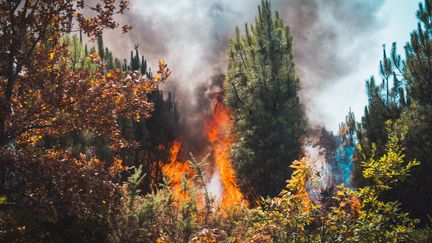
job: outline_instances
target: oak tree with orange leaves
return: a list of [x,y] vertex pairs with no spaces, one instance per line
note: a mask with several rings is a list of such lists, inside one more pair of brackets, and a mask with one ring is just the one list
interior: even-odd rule
[[[117,69],[109,71],[99,70],[94,71],[84,67],[72,68],[68,42],[63,40],[65,35],[77,31],[82,31],[92,40],[101,35],[103,30],[116,28],[121,25],[113,19],[115,15],[124,13],[128,6],[128,1],[124,0],[79,1],[57,0],[7,0],[0,3],[0,127],[0,194],[2,202],[0,206],[0,239],[9,240],[32,240],[42,241],[71,240],[94,241],[103,240],[103,231],[106,227],[109,213],[115,209],[117,186],[110,181],[110,174],[103,162],[88,156],[76,156],[58,146],[48,150],[37,144],[45,136],[55,137],[68,132],[81,130],[108,137],[113,150],[126,146],[121,137],[117,120],[122,117],[138,120],[148,117],[154,106],[148,99],[148,94],[156,89],[171,73],[165,62],[160,61],[158,70],[153,77],[148,77],[137,72],[125,73]],[[101,68],[100,57],[94,53],[87,58]],[[123,32],[129,31],[130,26],[122,25]],[[119,166],[120,162],[116,160],[115,166]]]

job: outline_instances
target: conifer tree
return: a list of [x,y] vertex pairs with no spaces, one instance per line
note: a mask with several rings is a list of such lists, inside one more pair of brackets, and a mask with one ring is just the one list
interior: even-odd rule
[[[397,129],[401,130],[408,126],[408,132],[404,141],[407,159],[416,159],[422,164],[413,169],[412,176],[384,195],[387,201],[398,201],[402,203],[402,209],[408,212],[415,218],[419,218],[423,224],[428,222],[428,215],[432,215],[432,193],[432,181],[430,176],[432,172],[432,147],[430,142],[432,138],[432,70],[430,64],[432,57],[432,41],[431,37],[432,31],[432,0],[426,0],[419,4],[419,10],[417,11],[418,25],[417,29],[412,32],[410,42],[405,46],[406,60],[402,60],[401,56],[396,53],[396,44],[393,44],[392,53],[388,58],[385,52],[383,60],[380,64],[380,68],[383,79],[382,85],[376,85],[372,79],[367,83],[369,102],[358,133],[360,151],[367,157],[374,156],[371,152],[373,148],[372,143],[376,147],[375,156],[382,155],[385,149],[386,137],[384,125],[387,120],[393,120]],[[362,185],[370,183],[362,179],[360,167],[357,162],[354,178],[357,185]],[[387,83],[393,78],[393,86]],[[358,162],[362,158],[357,158]]]
[[238,27],[235,36],[231,41],[228,52],[230,64],[225,84],[225,102],[232,109],[233,123],[232,132],[236,140],[232,148],[232,157],[242,191],[252,200],[260,196],[275,196],[281,191],[290,175],[290,163],[297,158],[301,151],[300,139],[304,133],[304,120],[298,99],[299,80],[295,72],[292,51],[292,40],[289,30],[277,13],[272,14],[269,1],[262,1],[258,9],[258,14],[254,26],[245,25],[245,34],[241,35]]
[[141,59],[141,65],[140,69],[142,75],[147,74],[147,62],[144,58],[144,56],[142,56]]
[[103,41],[103,39],[102,35],[100,35],[97,37],[97,41],[98,53],[101,59],[103,60],[105,56],[105,49]]
[[129,71],[133,71],[134,63],[134,58],[133,51],[131,51],[130,55],[129,68],[127,68],[131,70]]
[[381,84],[377,84],[375,76],[366,81],[366,88],[368,99],[368,104],[365,108],[364,114],[358,127],[357,136],[360,150],[355,153],[353,161],[355,165],[353,183],[357,186],[362,186],[366,182],[362,179],[360,162],[362,159],[360,153],[369,158],[373,155],[373,145],[376,147],[375,152],[376,156],[380,156],[384,153],[388,135],[385,126],[386,121],[390,120],[394,121],[398,119],[406,108],[410,101],[406,86],[401,78],[401,73],[399,72],[398,55],[396,51],[396,43],[393,43],[392,48],[390,53],[390,57],[388,57],[385,46],[383,46],[383,58],[380,62],[380,75],[382,79]]
[[412,177],[405,181],[392,191],[390,199],[396,199],[402,203],[402,208],[410,213],[415,217],[421,219],[423,224],[429,223],[428,215],[432,217],[432,181],[431,177],[432,171],[432,81],[432,69],[431,65],[432,53],[432,24],[432,0],[424,0],[424,2],[419,4],[419,10],[417,11],[418,25],[417,30],[412,31],[410,40],[405,47],[406,61],[401,61],[400,56],[395,60],[405,79],[410,94],[411,104],[396,123],[399,127],[408,126],[409,130],[405,143],[408,158],[420,161],[421,165],[413,170]]
[[120,60],[116,57],[114,60],[114,68],[122,70],[120,69],[122,69],[122,65]]
[[403,64],[406,64],[406,75],[405,75],[409,88],[412,99],[415,99],[418,104],[432,107],[432,86],[431,82],[432,78],[432,69],[431,65],[432,49],[431,50],[432,42],[432,0],[425,0],[424,3],[419,3],[419,9],[417,13],[417,17],[419,21],[417,30],[412,32],[410,41],[405,47],[407,59],[405,63],[401,63],[399,58],[398,63],[401,68]]

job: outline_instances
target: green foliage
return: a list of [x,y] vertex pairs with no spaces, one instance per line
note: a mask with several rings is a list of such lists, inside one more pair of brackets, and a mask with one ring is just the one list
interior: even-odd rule
[[406,162],[402,142],[408,130],[396,131],[389,122],[388,127],[389,136],[385,154],[378,159],[370,158],[362,162],[364,176],[372,181],[371,185],[360,188],[357,192],[341,185],[320,194],[318,201],[310,199],[314,192],[307,181],[314,181],[314,176],[308,165],[310,161],[305,160],[293,162],[294,172],[285,190],[276,198],[264,200],[261,207],[253,210],[249,228],[245,237],[253,241],[298,242],[382,242],[409,241],[414,239],[416,221],[411,219],[408,214],[401,211],[398,202],[385,202],[380,200],[380,196],[399,182],[405,180],[409,175],[409,171],[418,164],[415,160]]
[[[389,135],[385,154],[377,160],[372,156],[366,161],[362,161],[363,171],[363,176],[371,181],[371,185],[359,189],[359,197],[363,199],[363,206],[366,212],[360,214],[359,219],[363,222],[359,231],[360,235],[360,239],[371,239],[375,241],[382,241],[394,238],[401,240],[408,240],[410,236],[413,232],[416,221],[410,219],[408,214],[400,211],[400,203],[396,202],[384,202],[378,199],[382,194],[391,189],[398,183],[407,179],[412,168],[420,164],[416,160],[406,161],[405,156],[405,151],[402,143],[405,138],[408,131],[407,126],[401,128],[395,129],[390,121],[387,121],[387,131]],[[368,222],[368,224],[363,223]]]
[[409,174],[408,173],[413,167],[420,164],[415,160],[404,163],[405,158],[403,145],[401,144],[401,140],[405,139],[408,130],[408,126],[398,127],[398,135],[395,130],[391,128],[392,124],[391,121],[387,121],[386,124],[389,135],[386,152],[384,155],[377,160],[372,156],[366,161],[362,162],[363,170],[363,176],[371,181],[372,185],[368,188],[378,191],[385,191],[391,189],[393,185],[400,181],[404,181]]
[[6,196],[0,195],[0,205],[8,203],[6,202],[8,201]]
[[[209,213],[206,208],[198,207],[197,188],[202,182],[191,185],[188,184],[186,178],[184,178],[181,191],[189,197],[179,204],[169,186],[169,182],[165,182],[155,191],[144,195],[140,195],[137,190],[143,178],[141,168],[138,168],[129,178],[127,183],[123,186],[122,208],[114,216],[111,220],[112,231],[110,235],[110,240],[114,242],[149,242],[162,241],[175,242],[177,241],[188,242],[193,236],[198,234],[199,227],[206,227]],[[206,161],[197,162],[193,156],[190,162],[196,170],[198,179],[202,179],[199,172]],[[207,214],[204,222],[202,220],[201,215]]]
[[133,146],[124,148],[120,151],[120,155],[125,165],[134,166],[143,165],[143,169],[146,176],[141,186],[142,191],[146,193],[154,190],[157,185],[162,182],[163,177],[162,170],[160,161],[169,162],[170,150],[173,142],[177,137],[177,130],[180,125],[178,112],[176,104],[170,92],[166,98],[162,91],[157,90],[149,95],[149,100],[153,102],[155,110],[148,119],[143,120],[136,122],[130,119],[120,119],[119,124],[122,132],[122,136],[126,141],[127,144],[138,144],[138,146]]
[[[232,130],[236,141],[232,150],[233,160],[243,190],[252,200],[262,195],[277,195],[292,171],[291,178],[278,196],[271,198],[261,198],[259,206],[251,209],[238,206],[228,209],[213,207],[214,200],[207,191],[208,177],[204,172],[207,156],[200,162],[191,154],[190,167],[195,170],[194,178],[184,178],[181,184],[183,199],[179,200],[162,177],[161,160],[167,157],[178,123],[178,111],[170,93],[166,99],[160,90],[148,95],[156,108],[150,119],[138,121],[119,117],[122,148],[115,151],[110,148],[108,138],[91,131],[71,131],[61,134],[46,135],[34,146],[17,143],[0,148],[1,193],[0,198],[0,240],[4,242],[179,242],[363,242],[430,241],[432,235],[430,226],[415,230],[416,222],[405,211],[409,210],[424,218],[431,212],[432,130],[432,97],[430,60],[432,56],[430,35],[432,31],[432,0],[425,0],[417,14],[420,22],[418,29],[411,34],[411,42],[406,46],[407,60],[402,62],[394,44],[389,58],[385,51],[380,67],[383,83],[378,85],[373,77],[367,83],[369,103],[358,132],[360,142],[357,160],[362,176],[367,182],[354,191],[341,185],[317,189],[317,174],[309,166],[311,162],[306,159],[287,164],[301,152],[300,139],[304,132],[303,119],[298,100],[299,83],[292,58],[292,42],[289,31],[277,14],[271,13],[269,1],[262,1],[254,27],[245,26],[245,33],[242,37],[238,28],[229,48],[230,65],[225,86],[225,101],[233,111],[234,124]],[[138,46],[131,53],[130,63],[114,58],[99,34],[97,49],[93,47],[89,51],[76,36],[65,36],[62,40],[67,46],[70,69],[94,72],[100,67],[92,59],[101,58],[102,74],[116,68],[148,76],[152,76],[143,57],[139,58]],[[137,167],[127,179],[115,181],[101,161],[111,161],[118,154],[126,164]],[[356,125],[352,112],[341,125],[339,134],[344,144],[352,144]],[[335,146],[330,139],[329,147]]]
[[432,17],[432,0],[424,0],[424,3],[419,3],[419,9],[417,12],[418,24],[418,28],[412,32],[410,42],[405,46],[406,58],[404,74],[409,86],[410,93],[413,99],[421,105],[432,106],[432,86],[430,82],[432,74],[430,63],[430,59],[432,56],[432,38],[431,40],[432,27],[431,23]]
[[232,133],[236,139],[231,151],[234,167],[238,176],[240,185],[243,192],[253,202],[257,197],[267,195],[274,196],[278,194],[283,187],[290,174],[289,163],[297,157],[301,149],[300,139],[304,131],[304,121],[298,98],[299,82],[295,72],[292,53],[292,40],[289,30],[277,13],[272,15],[269,1],[262,1],[254,26],[245,25],[245,32],[242,36],[238,27],[235,36],[230,42],[228,53],[230,63],[224,87],[226,104],[232,109],[233,121]]
[[[370,181],[362,176],[362,168],[359,163],[362,159],[380,156],[384,154],[388,136],[385,126],[386,121],[391,120],[395,125],[395,129],[400,131],[407,130],[405,142],[407,160],[421,160],[421,165],[413,169],[412,176],[384,194],[384,201],[400,201],[404,210],[411,213],[415,217],[421,219],[424,225],[427,221],[427,216],[432,214],[432,210],[430,206],[432,202],[432,182],[429,178],[432,171],[432,144],[432,92],[430,60],[432,56],[431,22],[432,10],[432,1],[426,0],[419,4],[419,9],[417,13],[418,27],[411,34],[411,38],[405,47],[405,61],[396,51],[396,44],[394,43],[389,57],[384,50],[383,60],[380,64],[381,75],[384,82],[380,85],[376,85],[373,78],[367,82],[369,102],[358,131],[359,149],[362,153],[357,153],[354,161],[356,165],[354,183],[358,186],[368,185]],[[393,84],[389,86],[389,80],[393,80]]]
[[[363,154],[367,157],[376,156],[380,156],[384,153],[387,140],[387,132],[385,124],[387,120],[394,120],[398,119],[403,111],[410,102],[410,99],[404,82],[401,78],[401,64],[400,57],[396,51],[396,43],[393,44],[389,58],[384,45],[383,50],[383,58],[380,64],[380,72],[382,80],[381,84],[377,84],[375,77],[372,76],[366,83],[366,87],[368,98],[368,104],[357,130],[358,145]],[[365,185],[365,180],[361,176],[361,170],[360,161],[365,158],[357,152],[354,157],[353,161],[356,165],[354,183],[355,185],[360,186]],[[372,144],[376,144],[373,149]]]
[[[380,199],[381,195],[400,182],[407,179],[412,168],[419,164],[415,161],[406,161],[403,144],[408,129],[396,130],[394,124],[388,123],[388,142],[385,154],[378,159],[370,158],[362,162],[364,176],[370,180],[371,184],[356,191],[347,188],[342,185],[317,192],[318,175],[308,166],[312,163],[305,159],[293,162],[291,167],[294,171],[284,190],[275,198],[263,198],[259,207],[250,209],[244,208],[233,208],[227,211],[221,208],[208,207],[212,201],[200,205],[200,195],[208,196],[205,186],[207,182],[202,169],[205,165],[205,158],[198,162],[192,155],[189,163],[196,172],[194,178],[184,178],[181,189],[184,197],[181,203],[176,199],[167,181],[159,186],[157,190],[144,194],[140,190],[145,177],[141,166],[135,169],[132,174],[117,192],[121,195],[121,199],[109,202],[109,211],[104,213],[103,219],[105,227],[96,232],[108,242],[154,242],[161,241],[174,242],[178,241],[187,242],[237,242],[241,241],[262,242],[374,242],[425,240],[431,232],[426,229],[419,231],[414,230],[415,222],[408,214],[401,211],[397,202],[385,202]],[[78,233],[87,228],[80,224],[75,224],[73,229]],[[62,239],[60,235],[55,236],[47,239]],[[87,167],[87,173],[95,173]],[[89,227],[95,227],[95,224],[90,224]],[[54,227],[55,233],[59,229]]]
[[93,72],[97,70],[97,64],[91,60],[90,55],[87,49],[87,45],[85,45],[85,48],[76,35],[67,35],[61,40],[65,43],[68,44],[68,50],[70,54],[70,65],[73,70],[76,70],[80,68],[84,68]]
[[97,45],[99,57],[102,59],[104,59],[106,55],[105,51],[105,47],[103,42],[103,38],[102,34],[97,37]]

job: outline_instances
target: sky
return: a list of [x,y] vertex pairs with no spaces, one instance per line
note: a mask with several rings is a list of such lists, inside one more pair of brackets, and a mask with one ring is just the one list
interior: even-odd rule
[[418,8],[418,0],[387,0],[378,13],[378,18],[383,22],[383,28],[372,37],[376,39],[376,45],[370,47],[368,58],[360,61],[357,71],[338,81],[331,85],[328,89],[316,94],[318,96],[312,101],[324,109],[322,113],[324,117],[316,118],[323,121],[327,128],[337,132],[338,125],[345,117],[351,106],[351,108],[359,122],[364,110],[364,108],[367,103],[365,85],[365,81],[373,74],[379,81],[379,62],[382,57],[382,45],[385,44],[389,49],[393,42],[397,42],[399,53],[404,54],[403,47],[410,37],[410,33],[417,27],[417,20],[415,14]]

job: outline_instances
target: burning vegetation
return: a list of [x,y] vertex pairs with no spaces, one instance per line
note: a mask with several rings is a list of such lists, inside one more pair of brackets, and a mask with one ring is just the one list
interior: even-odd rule
[[[233,143],[233,139],[229,133],[231,124],[230,111],[222,102],[222,93],[214,93],[213,97],[210,114],[205,122],[205,132],[206,132],[210,149],[208,159],[210,163],[205,169],[217,174],[216,183],[221,185],[220,195],[209,195],[214,197],[216,206],[223,208],[229,208],[243,204],[247,204],[238,186],[235,172],[232,166],[231,157],[229,151]],[[163,173],[168,179],[174,194],[181,204],[187,196],[182,190],[182,183],[186,183],[190,188],[191,184],[191,178],[195,175],[195,171],[191,167],[189,161],[181,159],[181,154],[182,144],[179,140],[175,140],[172,144],[170,151],[169,162],[163,163]],[[209,185],[204,184],[207,188]]]
[[222,103],[222,93],[216,93],[214,96],[211,108],[211,114],[206,123],[206,130],[209,141],[212,147],[212,157],[214,161],[214,167],[220,176],[222,186],[221,205],[228,208],[237,205],[238,207],[241,203],[245,203],[243,196],[239,189],[235,172],[232,165],[230,150],[234,139],[230,133],[230,126],[232,126],[229,108]]
[[[0,187],[0,241],[7,242],[343,242],[431,241],[431,227],[418,228],[430,210],[430,173],[432,108],[431,64],[432,0],[419,5],[419,25],[406,49],[406,62],[398,56],[394,44],[390,58],[385,52],[380,66],[384,84],[376,85],[373,77],[367,83],[369,102],[362,121],[357,124],[351,111],[335,136],[324,129],[315,137],[316,146],[304,144],[309,127],[299,95],[302,86],[294,65],[292,33],[280,15],[273,12],[269,0],[262,0],[253,25],[246,25],[243,32],[238,27],[228,45],[226,74],[217,75],[203,90],[205,94],[194,115],[179,112],[176,98],[170,92],[165,98],[159,86],[172,75],[166,63],[159,60],[157,72],[152,72],[136,46],[129,60],[120,61],[103,43],[102,30],[116,28],[119,24],[114,16],[127,10],[127,1],[60,1],[13,0],[0,2]],[[82,38],[83,33],[98,45],[89,50]],[[402,212],[401,208],[423,217],[421,222]],[[210,13],[216,17],[225,9],[216,5]],[[70,36],[76,24],[80,31],[80,37]],[[123,31],[131,29],[125,24]]]

